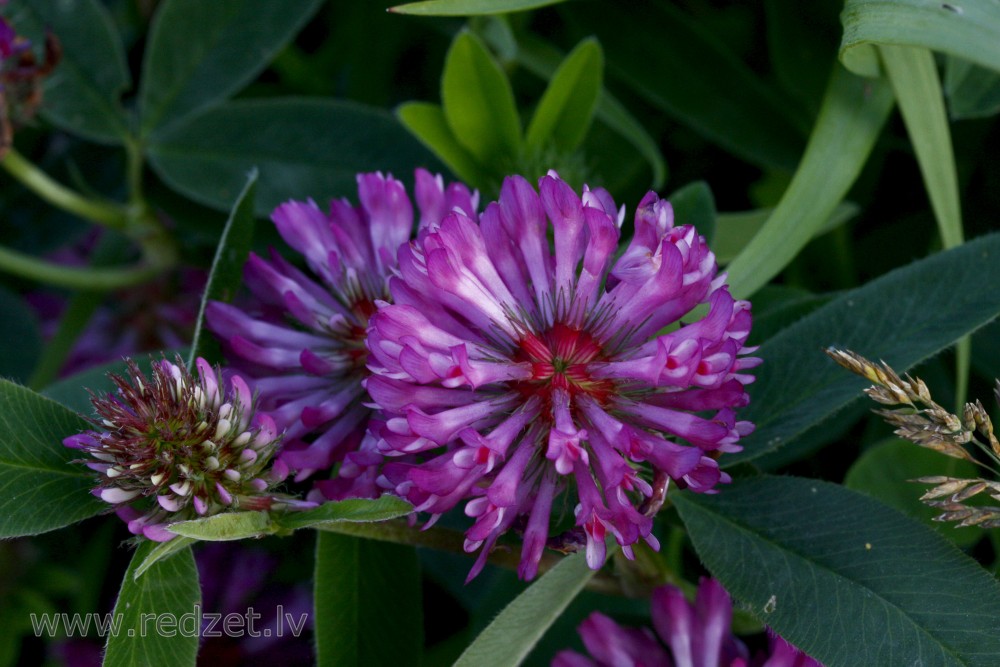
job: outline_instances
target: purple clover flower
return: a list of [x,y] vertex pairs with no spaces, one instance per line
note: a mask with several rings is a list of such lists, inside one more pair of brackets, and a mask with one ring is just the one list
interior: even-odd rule
[[[402,182],[376,172],[357,176],[360,206],[353,206],[345,199],[331,201],[328,214],[312,202],[289,201],[276,209],[271,217],[283,239],[304,258],[308,271],[301,271],[272,250],[270,261],[252,253],[245,268],[246,283],[257,299],[257,307],[248,312],[217,301],[206,310],[209,327],[226,342],[231,357],[236,357],[260,394],[261,404],[287,432],[280,460],[296,471],[298,481],[340,462],[337,478],[316,483],[327,498],[378,495],[375,465],[382,459],[371,444],[362,444],[371,411],[361,380],[368,374],[365,333],[377,300],[388,298],[387,279],[396,266],[396,249],[411,238],[415,211]],[[479,196],[457,182],[445,187],[442,178],[417,169],[415,194],[421,228],[438,221],[454,207],[475,219]]]
[[[658,549],[651,525],[670,478],[697,492],[711,492],[716,483],[729,481],[714,459],[719,453],[739,451],[738,439],[752,430],[750,422],[736,421],[734,408],[748,404],[744,386],[754,379],[743,372],[759,363],[744,346],[751,326],[750,304],[732,298],[703,239],[692,226],[674,227],[671,205],[650,192],[638,205],[632,242],[616,260],[623,214],[605,190],[584,188],[582,198],[552,172],[534,189],[521,177],[506,178],[498,202],[490,204],[479,219],[456,210],[418,232],[417,240],[399,249],[399,276],[389,282],[394,305],[381,302],[369,328],[370,369],[366,389],[384,414],[371,424],[377,447],[386,456],[422,457],[385,464],[380,483],[436,517],[463,502],[474,523],[466,533],[466,551],[482,550],[469,576],[476,576],[497,539],[512,527],[524,532],[519,576],[533,579],[561,491],[574,510],[576,542],[585,534],[588,564],[596,569],[605,561],[605,534],[610,532],[631,558],[631,545],[641,538]],[[709,304],[705,316],[686,325],[677,322],[701,304]]]
[[769,632],[769,652],[751,657],[747,647],[731,633],[732,603],[730,596],[715,579],[701,580],[693,605],[675,586],[662,586],[652,592],[651,610],[654,632],[648,628],[625,628],[599,612],[593,613],[577,628],[590,657],[567,650],[560,652],[552,662],[552,667],[688,667],[822,667],[821,663],[806,655],[780,637]]
[[153,364],[152,378],[146,379],[133,361],[127,359],[129,379],[111,374],[118,393],[91,399],[99,418],[92,421],[98,429],[67,437],[63,445],[89,453],[94,459],[86,464],[101,475],[94,495],[115,506],[118,515],[128,523],[130,532],[157,541],[167,541],[175,536],[165,526],[173,522],[217,514],[228,509],[261,510],[316,506],[267,491],[271,485],[287,477],[288,470],[280,461],[267,469],[280,437],[271,417],[255,413],[253,396],[245,381],[233,375],[228,392],[220,372],[200,357],[197,361],[197,380],[178,357],[175,364],[164,359]]

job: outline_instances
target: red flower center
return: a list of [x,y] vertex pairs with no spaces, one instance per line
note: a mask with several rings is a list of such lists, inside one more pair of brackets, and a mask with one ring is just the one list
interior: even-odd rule
[[584,393],[602,404],[616,387],[612,380],[592,378],[588,370],[590,363],[607,359],[603,349],[589,332],[557,322],[552,328],[539,334],[529,332],[520,340],[520,348],[515,354],[515,361],[531,362],[532,376],[530,380],[519,382],[517,388],[526,397],[538,395],[548,402],[553,389],[561,388],[573,395]]

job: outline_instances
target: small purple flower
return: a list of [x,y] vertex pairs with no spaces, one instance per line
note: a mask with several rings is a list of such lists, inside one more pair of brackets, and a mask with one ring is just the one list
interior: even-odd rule
[[[739,451],[738,439],[752,430],[750,422],[736,421],[734,408],[747,405],[745,370],[759,363],[744,346],[751,324],[749,302],[733,300],[702,237],[690,226],[674,227],[671,205],[649,192],[637,208],[633,241],[616,260],[623,211],[618,211],[606,190],[584,188],[582,198],[552,172],[540,180],[539,194],[521,176],[505,179],[499,201],[488,206],[479,221],[457,210],[419,232],[416,241],[399,249],[399,275],[389,283],[394,305],[381,302],[369,328],[370,369],[366,389],[384,413],[371,426],[382,454],[422,459],[386,463],[380,483],[436,517],[463,502],[474,523],[467,532],[466,551],[482,550],[469,578],[477,574],[498,537],[513,527],[525,534],[519,576],[531,579],[549,535],[550,515],[572,507],[577,528],[567,539],[586,542],[588,564],[596,569],[605,561],[605,533],[612,533],[627,555],[640,537],[657,549],[651,518],[662,502],[670,478],[697,492],[710,492],[716,483],[729,481],[714,459],[719,453]],[[699,304],[708,305],[706,315],[691,323],[677,324]]]
[[175,536],[165,528],[168,523],[216,514],[231,509],[256,510],[311,505],[267,491],[271,485],[287,476],[287,468],[279,462],[267,469],[280,438],[272,418],[262,414],[255,415],[252,393],[241,377],[233,375],[228,392],[220,372],[201,358],[197,359],[198,376],[196,380],[178,357],[175,363],[165,360],[154,362],[152,376],[147,380],[133,361],[127,360],[130,377],[110,376],[117,386],[117,393],[91,399],[99,419],[92,420],[97,429],[65,438],[63,445],[89,453],[94,459],[86,464],[101,475],[94,495],[115,506],[118,515],[128,523],[131,533],[164,542]]
[[[377,300],[388,298],[387,279],[396,266],[396,249],[411,238],[415,212],[402,182],[378,173],[357,175],[360,206],[353,206],[345,199],[331,201],[328,214],[312,202],[289,201],[276,209],[271,217],[283,239],[302,256],[309,270],[303,272],[273,251],[269,261],[252,253],[245,268],[246,282],[256,298],[257,306],[249,312],[220,302],[211,303],[206,314],[210,328],[225,341],[231,356],[239,360],[260,394],[261,404],[287,432],[280,459],[297,472],[297,481],[341,462],[337,478],[316,484],[328,498],[377,495],[374,466],[381,458],[370,443],[362,443],[371,411],[361,380],[368,374],[365,333]],[[417,169],[415,195],[421,227],[437,221],[454,208],[475,217],[479,197],[457,182],[446,187],[441,177]]]
[[699,586],[695,602],[689,602],[678,588],[671,586],[659,587],[652,592],[651,610],[654,632],[648,628],[625,628],[599,612],[592,613],[580,626],[578,630],[590,657],[567,650],[557,654],[552,663],[553,667],[700,667],[822,667],[821,663],[806,655],[775,634],[769,632],[769,652],[752,657],[744,644],[731,633],[732,603],[730,596],[715,579],[703,579]]

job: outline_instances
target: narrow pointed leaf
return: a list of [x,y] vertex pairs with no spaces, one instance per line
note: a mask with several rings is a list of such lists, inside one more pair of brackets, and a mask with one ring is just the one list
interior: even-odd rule
[[144,61],[139,103],[142,135],[146,135],[233,94],[256,77],[277,53],[298,31],[322,4],[321,0],[299,0],[293,3],[277,3],[266,0],[170,0],[160,3],[152,24]]
[[791,182],[771,216],[760,231],[728,267],[729,281],[735,296],[743,298],[751,295],[785,267],[827,221],[858,176],[887,118],[893,102],[888,84],[856,77],[836,65],[820,113],[801,162]]
[[1000,256],[1000,234],[994,233],[929,257],[893,271],[839,297],[762,344],[756,355],[766,360],[756,382],[748,387],[752,402],[740,415],[756,424],[756,430],[742,441],[744,451],[723,457],[723,466],[753,459],[788,443],[856,399],[862,398],[861,390],[867,383],[828,359],[822,350],[830,346],[852,350],[868,358],[884,360],[901,373],[994,319],[1000,311]]
[[[602,87],[598,100],[595,113],[597,119],[620,135],[639,151],[649,164],[653,173],[652,188],[660,188],[666,179],[667,166],[656,142],[648,132],[606,88]],[[551,78],[563,58],[563,54],[548,42],[530,35],[523,35],[519,43],[516,55],[518,63],[537,76],[547,80]]]
[[114,611],[115,619],[121,623],[119,631],[108,636],[103,663],[104,667],[130,667],[136,665],[155,665],[159,667],[193,667],[196,663],[201,620],[197,614],[201,598],[197,569],[190,548],[183,549],[168,559],[158,561],[139,578],[134,575],[136,568],[145,561],[157,543],[146,541],[138,548],[124,577]]
[[[374,542],[350,536],[325,533],[317,533],[314,605],[317,664],[321,667],[361,667],[367,665],[419,665],[423,642],[422,612],[419,565],[414,547]],[[392,638],[386,635],[388,628]]]
[[254,227],[254,198],[258,174],[254,169],[248,176],[246,184],[234,204],[221,235],[197,317],[191,350],[188,357],[188,368],[193,368],[197,357],[214,357],[213,349],[217,349],[217,344],[205,330],[205,313],[208,305],[212,300],[230,302],[242,284],[242,268],[251,249]]
[[918,161],[926,190],[930,199],[944,247],[949,248],[962,243],[963,235],[957,176],[950,132],[941,87],[932,53],[925,48],[886,45],[878,48],[896,98]]
[[282,527],[290,529],[297,529],[313,527],[320,528],[326,524],[342,522],[371,522],[384,521],[413,513],[413,507],[408,502],[394,496],[385,495],[377,499],[350,499],[334,502],[328,502],[313,510],[288,513],[277,519]]
[[211,541],[229,541],[260,537],[273,533],[275,529],[267,512],[228,512],[209,517],[198,519],[173,523],[167,526],[168,530],[178,535],[198,540]]
[[865,496],[828,482],[797,478],[762,477],[739,480],[715,496],[676,492],[672,496],[702,561],[736,599],[780,635],[825,665],[940,665],[946,667],[989,667],[1000,663],[1000,635],[996,631],[996,620],[1000,615],[1000,585],[989,573],[928,527]]
[[512,601],[466,649],[455,663],[455,667],[473,667],[486,664],[507,665],[517,665],[524,659],[545,632],[583,588],[595,572],[587,566],[584,552],[580,551],[565,558]]
[[145,551],[142,559],[131,572],[133,579],[137,579],[141,576],[158,562],[179,553],[186,551],[189,546],[196,543],[198,540],[188,537],[178,536],[168,541],[152,544],[151,548]]
[[441,88],[442,105],[447,122],[458,141],[482,164],[490,164],[500,160],[513,161],[521,148],[521,126],[511,87],[506,75],[480,40],[471,32],[463,31],[456,36],[446,57]]
[[868,76],[877,76],[880,70],[875,46],[881,44],[918,46],[959,57],[1000,72],[1000,4],[989,0],[961,0],[950,3],[928,2],[924,0],[847,0],[841,19],[844,29],[841,44],[841,60],[851,71]]
[[464,146],[460,144],[449,126],[442,107],[429,103],[411,102],[400,105],[396,110],[396,115],[400,122],[425,146],[430,150],[461,180],[475,187],[485,188],[489,178],[475,159]]
[[565,154],[576,149],[586,136],[601,89],[603,69],[603,53],[597,40],[589,39],[582,42],[566,57],[553,76],[535,111],[526,133],[526,146],[540,151],[550,145]]
[[96,484],[95,474],[83,465],[71,462],[81,457],[79,451],[65,447],[61,442],[64,438],[89,429],[90,425],[71,410],[22,386],[0,379],[0,429],[4,434],[0,445],[0,537],[35,535],[69,525],[98,514],[109,506],[89,493]]

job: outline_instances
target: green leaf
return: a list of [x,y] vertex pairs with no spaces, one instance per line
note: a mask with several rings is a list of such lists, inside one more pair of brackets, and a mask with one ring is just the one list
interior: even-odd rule
[[42,352],[42,336],[36,314],[19,295],[0,285],[0,313],[4,314],[0,322],[0,340],[4,341],[3,349],[0,353],[0,376],[6,377],[19,381],[24,381],[30,376]]
[[[414,547],[382,543],[341,535],[320,532],[317,536],[314,602],[317,664],[323,667],[345,667],[369,665],[419,665],[423,641],[421,589],[419,565]],[[391,639],[386,636],[387,628],[391,633]]]
[[703,180],[689,184],[675,191],[670,195],[669,200],[673,208],[675,225],[693,225],[696,229],[711,245],[714,237],[716,224],[716,209],[713,195],[708,185]]
[[954,119],[981,118],[994,115],[1000,111],[1000,73],[977,65],[958,57],[948,57],[946,61],[945,89],[949,102],[950,115]]
[[181,550],[168,559],[158,561],[139,578],[135,573],[137,567],[145,562],[158,543],[145,541],[137,549],[125,574],[114,611],[114,617],[120,624],[119,631],[108,634],[103,667],[131,667],[137,665],[155,665],[159,667],[193,667],[196,663],[201,619],[198,612],[201,598],[197,569],[189,547]]
[[844,479],[844,486],[864,493],[921,521],[960,546],[970,546],[983,537],[983,529],[975,526],[959,528],[953,523],[932,521],[941,511],[923,504],[918,498],[930,487],[910,481],[925,476],[942,475],[970,479],[979,475],[976,467],[970,462],[946,456],[898,438],[891,438],[873,446],[862,454],[852,465]]
[[458,141],[447,122],[442,107],[430,103],[418,102],[408,102],[396,108],[396,115],[400,122],[422,143],[447,165],[454,175],[463,181],[475,187],[484,188],[489,182],[490,177],[486,175],[474,157]]
[[10,537],[34,535],[66,526],[98,514],[109,506],[89,493],[95,485],[95,474],[84,466],[71,461],[80,458],[80,451],[65,447],[61,442],[64,438],[89,429],[90,425],[74,413],[53,401],[12,382],[0,378],[0,430],[4,435],[0,442],[0,537]]
[[535,111],[526,133],[526,146],[540,151],[550,145],[560,152],[568,153],[576,149],[583,141],[589,128],[601,88],[603,71],[603,54],[599,43],[592,38],[583,41],[566,57],[553,76]]
[[566,0],[425,0],[391,7],[387,10],[394,13],[433,16],[461,16],[488,15],[524,11],[557,4]]
[[963,0],[952,3],[928,2],[924,0],[847,0],[841,19],[844,29],[841,44],[840,58],[846,67],[859,74],[867,76],[878,76],[880,68],[874,45],[897,45],[918,46],[959,57],[1000,72],[1000,4],[983,0]]
[[785,267],[828,220],[859,174],[887,118],[893,102],[891,92],[887,84],[854,76],[836,65],[820,113],[800,165],[787,189],[771,216],[760,231],[728,267],[729,280],[734,296],[744,298],[752,294]]
[[521,150],[521,126],[511,87],[506,75],[477,36],[468,31],[462,31],[454,39],[446,57],[441,86],[441,95],[444,114],[455,137],[482,165],[496,165],[497,161],[513,162]]
[[878,48],[895,95],[917,158],[925,186],[937,221],[939,233],[946,249],[963,243],[963,234],[957,175],[947,115],[933,55],[926,49],[913,47],[884,45]]
[[[596,34],[605,51],[609,75],[626,82],[648,102],[734,154],[760,166],[792,170],[801,152],[803,130],[790,112],[791,106],[780,91],[768,86],[723,44],[720,40],[672,3],[632,1],[610,10],[600,3],[576,3],[568,15],[587,33]],[[656,45],[650,48],[636,48],[642,44]]]
[[197,201],[227,211],[245,186],[247,173],[256,166],[261,173],[257,187],[256,214],[267,215],[277,205],[291,198],[324,201],[356,191],[356,173],[379,170],[406,176],[418,165],[434,166],[428,155],[388,113],[353,103],[298,97],[226,102],[154,136],[147,150],[153,167],[168,185]]
[[752,400],[740,416],[755,423],[757,429],[742,441],[745,451],[723,457],[725,465],[753,459],[786,444],[860,396],[864,382],[826,357],[821,351],[828,346],[850,349],[871,359],[883,359],[901,373],[993,319],[1000,311],[1000,290],[994,289],[1000,278],[1000,235],[996,232],[893,271],[841,296],[763,343],[755,355],[765,360],[756,382],[747,388]]
[[120,143],[129,136],[129,124],[120,102],[121,94],[132,84],[122,43],[109,12],[99,0],[33,0],[13,4],[10,9],[12,23],[18,32],[30,36],[39,46],[43,43],[45,30],[51,30],[59,40],[62,51],[61,61],[44,83],[42,113],[50,121],[61,128],[94,141],[105,143]]
[[190,546],[198,542],[194,538],[179,536],[165,542],[154,543],[150,542],[151,548],[145,552],[142,559],[132,571],[133,579],[137,579],[158,562],[184,551]]
[[252,170],[242,191],[236,200],[221,235],[198,313],[192,345],[188,360],[188,368],[194,368],[197,357],[209,357],[214,356],[210,351],[215,340],[208,336],[205,330],[205,314],[208,304],[213,300],[227,302],[231,301],[242,284],[242,269],[251,249],[254,227],[254,198],[257,175],[256,170]]
[[[649,164],[653,172],[653,189],[660,188],[666,179],[667,166],[655,140],[621,103],[602,86],[596,108],[596,118],[613,130],[635,147]],[[563,54],[547,41],[526,34],[521,37],[516,56],[518,63],[537,76],[546,80],[550,80],[563,59]]]
[[677,493],[671,494],[702,561],[736,599],[748,605],[751,612],[790,642],[826,665],[925,665],[990,667],[1000,663],[1000,635],[996,631],[996,620],[1000,615],[1000,584],[982,568],[929,528],[867,497],[827,482],[797,478],[760,477],[735,481],[716,496]]
[[292,3],[277,3],[266,0],[168,0],[161,3],[154,18],[145,54],[139,102],[141,133],[145,136],[226,98],[254,79],[310,18],[322,4],[321,0],[302,0]]
[[296,529],[313,527],[321,528],[326,524],[342,522],[378,522],[407,515],[413,512],[413,507],[406,501],[394,496],[384,495],[377,499],[350,499],[325,503],[314,509],[298,512],[290,512],[274,518],[283,528]]
[[239,512],[227,512],[208,517],[198,519],[171,523],[166,527],[169,531],[179,535],[197,540],[212,541],[229,541],[261,537],[273,533],[275,529],[268,512],[246,511]]
[[487,664],[504,665],[517,665],[524,659],[549,627],[583,588],[595,572],[587,566],[584,552],[580,551],[565,558],[512,601],[466,649],[455,663],[455,667],[474,667]]
[[[774,212],[770,207],[735,213],[721,213],[717,215],[715,236],[711,245],[719,265],[729,264],[746,247]],[[816,232],[813,238],[832,230],[856,216],[860,210],[857,205],[843,200],[834,210],[826,222]]]

